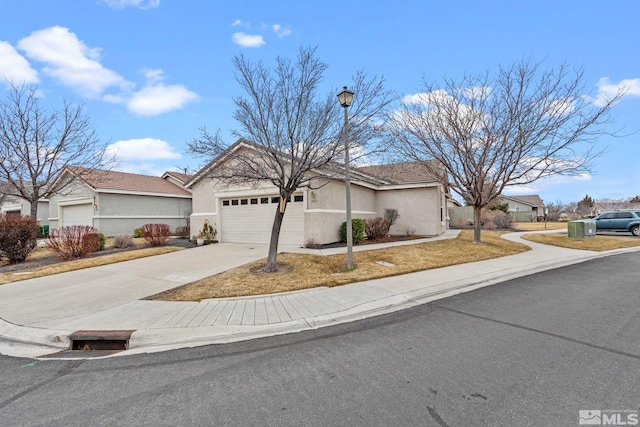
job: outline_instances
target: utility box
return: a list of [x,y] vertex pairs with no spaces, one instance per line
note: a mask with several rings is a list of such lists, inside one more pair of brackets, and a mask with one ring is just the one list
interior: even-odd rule
[[568,237],[573,238],[585,238],[594,237],[596,234],[596,222],[593,220],[579,220],[575,221],[570,221],[568,224]]

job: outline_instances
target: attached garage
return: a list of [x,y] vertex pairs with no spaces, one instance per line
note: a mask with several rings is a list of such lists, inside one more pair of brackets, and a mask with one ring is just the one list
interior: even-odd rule
[[83,204],[77,204],[62,206],[60,207],[61,215],[61,226],[81,225],[82,226],[93,226],[93,207],[91,203],[85,203]]
[[[223,242],[269,244],[275,213],[279,203],[279,196],[275,195],[266,196],[261,195],[250,197],[242,197],[222,199],[221,204],[221,223],[219,227],[220,233],[219,238]],[[302,192],[293,195],[292,199],[287,205],[280,234],[279,244],[304,245],[304,200]]]

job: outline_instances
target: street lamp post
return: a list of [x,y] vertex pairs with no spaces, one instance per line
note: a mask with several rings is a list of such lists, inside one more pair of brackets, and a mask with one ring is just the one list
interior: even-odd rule
[[354,92],[348,90],[346,85],[344,86],[342,91],[337,95],[341,106],[344,108],[344,117],[343,138],[345,142],[345,173],[346,195],[346,227],[347,249],[347,266],[348,270],[352,270],[354,268],[353,263],[353,239],[352,230],[351,207],[350,180],[350,166],[349,151],[348,128],[348,114],[347,109],[352,103]]

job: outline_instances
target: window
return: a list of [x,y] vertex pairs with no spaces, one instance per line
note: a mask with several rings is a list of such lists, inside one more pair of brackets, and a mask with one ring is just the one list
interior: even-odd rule
[[266,204],[269,203],[269,198],[267,197],[262,197],[260,200],[261,205],[262,204]]
[[248,203],[248,199],[241,199],[241,202],[240,200],[241,205],[247,205]]
[[607,214],[603,214],[598,218],[601,219],[613,219],[614,217],[614,213],[605,213]]
[[237,206],[239,204],[237,198],[236,200],[232,200],[231,203],[233,206]]
[[271,203],[279,203],[279,199],[280,201],[279,197],[272,197],[271,199]]
[[229,206],[230,202],[229,204],[229,200],[224,200],[223,202],[223,206]]
[[250,203],[251,205],[255,205],[258,204],[258,199],[256,198],[252,198],[251,200],[250,198]]
[[303,196],[301,195],[295,195],[294,198],[294,202],[302,202],[303,200]]
[[630,213],[632,212],[618,212],[615,214],[615,218],[633,218],[633,215]]

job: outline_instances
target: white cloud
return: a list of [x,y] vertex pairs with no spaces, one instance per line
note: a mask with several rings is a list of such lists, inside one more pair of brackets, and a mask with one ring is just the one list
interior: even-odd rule
[[241,19],[237,19],[230,25],[235,26],[240,26],[244,25],[243,21]]
[[110,7],[117,9],[120,9],[131,6],[136,7],[140,9],[145,9],[156,8],[160,5],[160,0],[101,0]]
[[[161,82],[164,80],[164,72],[160,69],[153,69],[145,68],[140,71],[147,80],[147,85],[131,96],[126,102],[128,110],[140,116],[154,116],[183,108],[188,103],[197,99],[199,96],[182,85],[165,85]],[[111,102],[118,102],[118,98],[114,98]]]
[[541,178],[533,183],[524,185],[517,184],[506,187],[503,193],[506,195],[543,194],[554,189],[561,189],[574,184],[588,182],[592,180],[592,175],[585,173],[575,175],[554,175]]
[[290,29],[284,28],[279,24],[273,24],[272,27],[273,31],[279,36],[277,37],[284,37],[290,35],[292,31]]
[[33,69],[25,58],[18,53],[12,45],[4,41],[0,41],[0,78],[9,82],[19,85],[24,83],[26,84],[37,83],[39,82],[37,71]]
[[259,47],[266,44],[262,35],[252,35],[246,34],[242,32],[232,34],[232,38],[233,42],[243,47]]
[[426,92],[416,93],[411,95],[407,95],[402,98],[402,102],[406,104],[419,104],[426,105],[441,104],[443,101],[448,100],[455,101],[455,98],[448,94],[446,90],[441,89],[431,92]]
[[151,138],[141,138],[137,139],[121,140],[109,145],[106,149],[109,155],[114,155],[117,160],[125,162],[130,161],[134,161],[140,159],[150,160],[171,159],[178,159],[182,157],[180,153],[175,152],[172,146],[167,142],[159,139]]
[[182,85],[165,85],[161,83],[145,87],[138,91],[128,100],[127,105],[128,110],[138,115],[145,116],[153,116],[184,108],[183,107],[189,102],[196,100],[199,96]]
[[146,68],[141,70],[142,74],[144,75],[147,80],[148,84],[154,84],[160,82],[164,79],[164,71],[160,69],[150,69]]
[[640,96],[640,78],[628,79],[622,80],[618,83],[614,83],[607,77],[603,77],[597,82],[598,92],[593,102],[598,106],[604,106],[608,100],[616,95],[621,90],[625,91],[625,96],[633,96],[637,97]]
[[26,53],[28,58],[47,64],[43,69],[44,72],[59,80],[62,84],[74,88],[84,96],[92,98],[98,97],[107,89],[114,86],[124,88],[130,85],[124,78],[117,73],[102,66],[99,61],[100,49],[88,47],[73,33],[66,28],[57,26],[37,31],[18,41],[18,48]]

